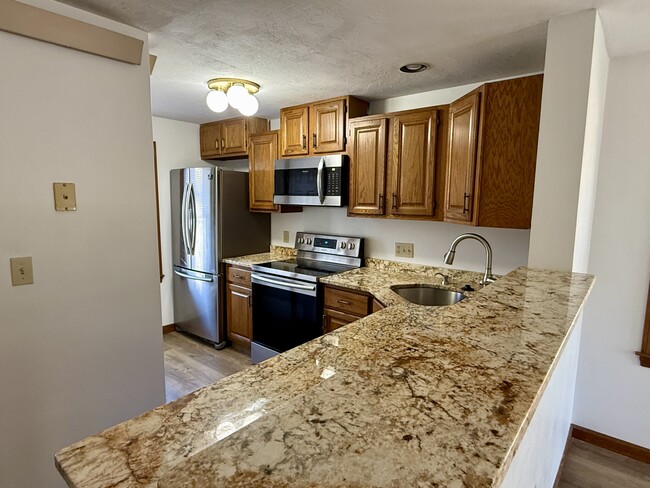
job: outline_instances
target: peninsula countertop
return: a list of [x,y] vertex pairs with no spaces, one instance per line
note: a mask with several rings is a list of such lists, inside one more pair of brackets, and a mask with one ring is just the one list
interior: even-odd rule
[[[400,302],[340,329],[59,451],[56,456],[57,466],[69,485],[76,488],[123,487],[376,487],[497,487],[501,482],[589,292],[594,278],[587,275],[519,268],[453,306],[433,308]],[[385,287],[358,270],[338,275],[336,284],[381,294]]]

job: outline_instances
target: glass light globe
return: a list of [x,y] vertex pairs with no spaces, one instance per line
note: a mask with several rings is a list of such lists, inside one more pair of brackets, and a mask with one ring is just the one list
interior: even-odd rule
[[208,106],[211,110],[215,112],[220,113],[226,110],[228,106],[228,100],[226,94],[221,90],[210,90],[206,97],[206,102]]
[[234,84],[228,89],[227,94],[228,103],[234,108],[238,109],[240,105],[243,101],[249,94],[246,88],[241,84]]
[[245,116],[252,116],[257,112],[259,107],[259,103],[256,97],[249,93],[240,104],[238,108],[241,114]]

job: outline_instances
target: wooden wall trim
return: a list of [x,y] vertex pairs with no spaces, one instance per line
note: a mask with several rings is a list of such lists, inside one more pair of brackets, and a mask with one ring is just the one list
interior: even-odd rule
[[0,0],[0,30],[61,46],[140,66],[144,41],[71,18],[13,0]]
[[636,353],[639,357],[641,366],[650,367],[650,287],[649,285],[648,293],[648,297],[646,305],[646,312],[642,344],[641,350]]
[[165,334],[177,331],[176,330],[176,328],[175,324],[169,324],[162,326],[163,335],[164,334]]
[[573,438],[581,440],[588,443],[628,457],[646,463],[650,463],[650,449],[645,448],[616,438],[608,436],[580,426],[573,425],[571,430]]

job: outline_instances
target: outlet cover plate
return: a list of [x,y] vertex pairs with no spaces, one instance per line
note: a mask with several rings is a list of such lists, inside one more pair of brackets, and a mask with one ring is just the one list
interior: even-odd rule
[[395,256],[397,257],[414,258],[414,243],[405,243],[395,242]]

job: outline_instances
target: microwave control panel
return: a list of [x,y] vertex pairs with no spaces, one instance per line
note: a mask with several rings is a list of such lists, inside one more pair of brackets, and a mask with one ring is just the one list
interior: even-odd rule
[[338,167],[333,168],[328,168],[326,171],[326,186],[325,184],[326,192],[326,196],[341,196],[342,180],[342,168]]

